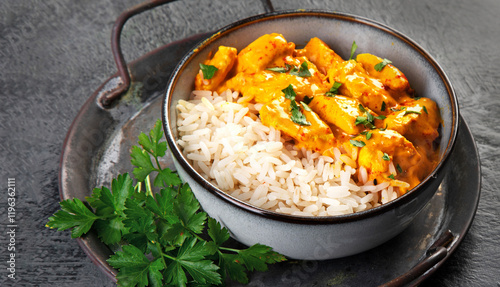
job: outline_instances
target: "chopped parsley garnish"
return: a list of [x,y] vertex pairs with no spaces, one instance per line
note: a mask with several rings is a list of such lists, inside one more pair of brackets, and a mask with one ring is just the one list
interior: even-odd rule
[[295,101],[291,101],[291,115],[290,119],[295,123],[301,125],[307,125],[307,126],[311,125],[311,123],[307,121],[306,117],[305,116],[300,110],[299,106],[297,105]]
[[304,96],[303,101],[304,103],[308,105],[309,104],[310,104],[314,97],[312,97]]
[[351,48],[351,50],[349,60],[353,59],[354,54],[357,49],[358,46],[357,45],[355,41],[353,41]]
[[358,106],[358,109],[362,112],[367,112],[367,111],[360,103]]
[[342,84],[338,82],[335,81],[330,90],[324,94],[326,95],[324,96],[330,97],[334,97],[334,96],[339,94],[339,92],[338,90]]
[[267,68],[267,70],[268,70],[281,73],[285,73],[289,71],[292,67],[292,66],[286,63],[285,62],[285,67],[277,67]]
[[285,98],[289,99],[291,102],[290,106],[291,110],[291,115],[290,119],[295,123],[301,125],[307,125],[307,126],[311,125],[311,123],[307,121],[305,115],[301,112],[299,107],[295,101],[296,95],[291,84],[286,88],[281,91],[285,94]]
[[384,131],[388,128],[388,124],[386,124],[385,128],[379,128],[380,131]]
[[310,107],[303,101],[300,102],[302,106],[304,109],[305,110],[310,112],[311,111],[312,111]]
[[382,157],[382,159],[386,161],[390,161],[390,158],[388,154],[386,153],[384,153]]
[[357,116],[357,117],[355,121],[355,125],[362,124],[367,128],[371,129],[375,129],[374,121],[375,119],[382,120],[386,118],[386,116],[382,115],[376,116],[372,115],[367,109],[360,104],[359,103],[358,108],[360,111],[365,113],[365,116]]
[[350,142],[353,146],[358,147],[363,147],[367,144],[363,141],[354,140],[350,140]]
[[290,75],[293,75],[301,77],[308,77],[312,76],[308,68],[308,65],[307,61],[304,61],[300,66],[300,68],[296,67],[295,67],[290,71]]
[[367,122],[368,124],[367,119],[366,117],[358,116],[355,121],[355,125],[362,124],[366,124]]
[[388,64],[390,64],[393,62],[389,60],[384,58],[382,62],[379,63],[374,66],[375,70],[379,72],[383,70],[382,69]]
[[203,75],[203,78],[209,80],[207,79],[211,79],[214,75],[217,70],[219,69],[212,65],[207,65],[200,63],[199,65]]
[[[106,245],[116,245],[117,251],[107,261],[110,265],[118,270],[117,279],[118,286],[202,286],[223,285],[227,277],[244,284],[248,283],[247,271],[266,271],[268,264],[285,261],[285,257],[273,251],[267,246],[258,244],[242,249],[224,247],[224,243],[230,238],[229,231],[203,211],[188,185],[183,183],[175,171],[160,166],[159,159],[164,156],[167,149],[166,141],[159,142],[163,137],[161,121],[159,119],[148,135],[142,133],[139,137],[139,146],[132,146],[131,162],[135,167],[133,173],[137,184],[128,173],[118,175],[111,183],[111,188],[95,188],[85,204],[80,199],[68,199],[60,203],[61,209],[48,219],[47,227],[61,230],[72,229],[71,237],[75,238],[87,233],[92,228]],[[154,186],[159,189],[153,193],[150,178],[154,178]],[[202,232],[209,236],[201,237]]]
[[426,106],[423,106],[423,109],[426,114],[428,114],[428,110],[427,112]]
[[382,102],[381,111],[385,111],[386,109],[386,105],[385,101]]
[[365,135],[366,139],[367,140],[368,140],[372,137],[373,133],[368,131],[364,131],[360,133],[363,135]]
[[387,177],[391,179],[394,180],[395,178],[394,174],[392,174]]
[[366,138],[368,141],[371,137],[372,136],[372,132],[367,132],[366,134]]
[[404,117],[405,116],[409,114],[421,114],[421,112],[417,111],[410,110],[406,110],[404,113]]
[[293,89],[293,87],[290,83],[289,86],[288,86],[284,89],[282,91],[287,99],[294,101],[296,96],[296,94]]
[[396,168],[399,173],[402,173],[403,171],[399,164],[396,164]]

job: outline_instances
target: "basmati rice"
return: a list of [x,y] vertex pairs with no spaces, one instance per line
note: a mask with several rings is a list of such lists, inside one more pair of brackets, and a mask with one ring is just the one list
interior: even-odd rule
[[[262,105],[240,104],[241,99],[237,92],[228,91],[219,95],[215,92],[205,91],[193,91],[190,101],[179,101],[177,107],[178,143],[187,159],[192,163],[194,169],[206,179],[228,194],[261,208],[285,214],[305,216],[329,216],[345,214],[366,210],[388,202],[398,197],[398,187],[408,187],[408,182],[394,181],[394,186],[388,181],[374,185],[372,181],[368,181],[367,170],[363,167],[357,167],[358,148],[333,148],[333,157],[326,156],[303,149],[296,148],[287,136],[274,129],[262,124],[257,115]],[[394,164],[390,162],[390,169],[395,170]]]

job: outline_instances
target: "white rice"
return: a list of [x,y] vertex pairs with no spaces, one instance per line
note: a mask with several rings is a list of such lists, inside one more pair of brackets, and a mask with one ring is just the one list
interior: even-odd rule
[[[388,181],[374,185],[372,181],[368,181],[368,174],[364,167],[356,168],[357,147],[350,151],[345,151],[341,148],[334,148],[334,158],[294,147],[292,140],[275,129],[263,125],[257,115],[262,105],[244,105],[238,103],[239,94],[228,90],[220,95],[207,91],[193,91],[190,101],[179,101],[177,106],[178,114],[177,120],[179,137],[178,143],[181,147],[185,156],[199,173],[226,193],[261,208],[287,214],[305,216],[326,216],[346,214],[366,210],[388,202],[398,197],[398,187],[393,187]],[[396,181],[396,186],[405,186],[406,182]],[[390,168],[395,169],[391,161]]]

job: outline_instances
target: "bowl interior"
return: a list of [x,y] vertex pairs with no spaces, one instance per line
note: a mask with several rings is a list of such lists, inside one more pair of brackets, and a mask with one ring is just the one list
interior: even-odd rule
[[[196,173],[183,156],[175,141],[177,137],[177,129],[175,105],[180,99],[187,100],[194,87],[194,79],[199,70],[199,65],[221,45],[234,47],[240,50],[256,39],[264,34],[274,33],[281,33],[287,41],[294,42],[298,48],[302,47],[313,37],[317,37],[324,41],[335,51],[345,59],[349,58],[352,43],[355,41],[358,47],[356,53],[370,53],[389,60],[405,74],[418,96],[431,98],[436,102],[440,109],[442,120],[440,151],[441,161],[437,168],[418,186],[414,190],[420,187],[440,169],[450,152],[456,136],[458,124],[458,104],[452,87],[444,72],[434,59],[418,45],[410,39],[395,30],[373,21],[359,17],[345,14],[320,11],[285,11],[252,17],[235,23],[223,28],[212,36],[201,43],[183,58],[175,70],[167,88],[164,102],[163,113],[166,134],[170,149],[183,168],[190,170],[190,174]],[[361,213],[370,213],[373,209],[388,208],[404,197],[411,197],[413,192],[410,192],[389,203]],[[203,181],[202,186],[221,192],[199,176],[197,181]]]

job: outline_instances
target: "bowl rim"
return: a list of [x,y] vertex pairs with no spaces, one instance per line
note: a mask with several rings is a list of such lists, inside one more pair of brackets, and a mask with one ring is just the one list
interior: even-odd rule
[[[448,161],[456,141],[459,123],[459,110],[457,96],[448,77],[442,68],[430,54],[412,39],[400,32],[384,24],[364,17],[342,12],[337,12],[322,10],[313,10],[301,9],[279,11],[261,14],[246,18],[232,23],[218,30],[196,45],[178,63],[171,75],[163,95],[162,110],[162,122],[168,146],[174,158],[187,173],[199,184],[209,192],[232,205],[256,215],[269,219],[300,224],[339,224],[374,217],[405,204],[411,201],[440,178],[436,174],[442,170]],[[356,22],[382,31],[404,42],[426,59],[439,76],[444,84],[451,103],[450,108],[452,119],[451,134],[442,157],[437,165],[430,174],[415,187],[405,194],[389,202],[370,209],[345,215],[325,216],[303,216],[284,214],[260,208],[227,194],[201,176],[186,159],[178,147],[172,131],[172,126],[170,122],[171,103],[172,99],[171,94],[177,82],[179,74],[183,71],[186,64],[190,62],[193,57],[215,40],[237,29],[260,22],[282,18],[311,17],[333,18],[336,20]]]

